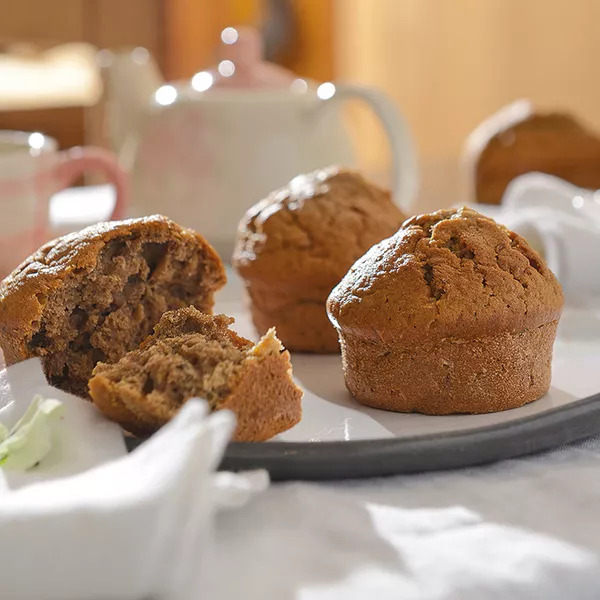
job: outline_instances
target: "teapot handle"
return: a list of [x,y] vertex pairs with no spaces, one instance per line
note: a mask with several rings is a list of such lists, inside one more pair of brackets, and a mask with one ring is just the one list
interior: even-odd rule
[[393,198],[396,204],[405,211],[410,212],[418,191],[418,164],[414,141],[406,121],[389,97],[380,91],[364,86],[352,84],[336,84],[335,93],[328,101],[341,100],[360,99],[370,106],[383,125],[389,140],[392,153],[393,167]]

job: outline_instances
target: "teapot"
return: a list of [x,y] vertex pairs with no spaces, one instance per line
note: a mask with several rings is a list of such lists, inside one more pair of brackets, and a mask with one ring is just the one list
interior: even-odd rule
[[143,47],[127,52],[100,56],[108,99],[107,110],[109,130],[122,164],[131,174],[131,213],[136,216],[158,212],[201,232],[225,258],[232,252],[238,221],[249,207],[296,176],[332,164],[355,166],[356,157],[342,119],[343,102],[349,99],[358,99],[368,104],[381,121],[388,135],[393,157],[393,198],[404,210],[409,210],[417,191],[417,164],[413,142],[407,125],[395,106],[382,92],[363,86],[327,82],[319,85],[296,76],[281,67],[262,61],[262,41],[255,29],[229,27],[223,31],[219,63],[216,68],[197,73],[191,80],[164,83],[150,54]]

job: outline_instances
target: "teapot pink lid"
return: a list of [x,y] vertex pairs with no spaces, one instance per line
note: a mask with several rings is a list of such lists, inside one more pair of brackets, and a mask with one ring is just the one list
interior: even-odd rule
[[292,72],[263,59],[263,40],[259,31],[252,27],[227,27],[221,33],[221,43],[218,53],[219,62],[216,67],[196,74],[192,79],[192,87],[199,91],[222,88],[233,89],[264,89],[289,88],[290,84],[299,78]]

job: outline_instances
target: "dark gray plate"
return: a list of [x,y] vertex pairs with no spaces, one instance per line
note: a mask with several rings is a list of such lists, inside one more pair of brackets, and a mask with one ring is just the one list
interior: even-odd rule
[[[490,426],[453,432],[406,437],[355,441],[325,442],[296,442],[230,443],[220,468],[235,471],[262,468],[267,469],[273,480],[323,480],[381,476],[468,467],[521,456],[543,451],[600,433],[600,393],[541,413]],[[130,450],[139,445],[143,440],[129,438],[126,443]]]

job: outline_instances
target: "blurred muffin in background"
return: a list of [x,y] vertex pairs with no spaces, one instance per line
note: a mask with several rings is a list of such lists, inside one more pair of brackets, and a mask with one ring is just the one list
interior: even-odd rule
[[359,173],[337,167],[330,167],[294,178],[286,187],[276,191],[247,211],[240,223],[233,264],[245,282],[250,298],[250,307],[255,327],[261,335],[274,325],[279,338],[289,350],[302,352],[331,353],[340,352],[337,334],[327,318],[325,304],[327,297],[355,261],[375,244],[396,232],[406,217],[392,201],[390,192],[368,181]]
[[554,175],[581,187],[592,189],[600,189],[600,139],[568,113],[538,113],[528,100],[520,100],[504,108],[481,123],[468,137],[464,153],[464,175],[467,190],[465,200],[469,203],[500,204],[506,187],[516,176],[535,171]]

